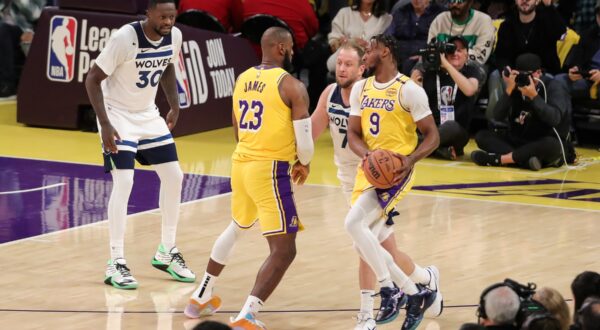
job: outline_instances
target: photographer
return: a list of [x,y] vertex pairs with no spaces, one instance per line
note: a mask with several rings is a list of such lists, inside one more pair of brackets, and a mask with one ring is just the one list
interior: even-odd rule
[[490,131],[480,131],[476,136],[476,142],[479,148],[484,150],[474,151],[471,155],[472,160],[477,164],[483,166],[496,166],[516,164],[520,167],[536,171],[544,167],[562,165],[564,157],[563,148],[563,142],[568,134],[570,118],[570,97],[564,85],[546,76],[542,78],[541,63],[539,56],[527,52],[516,59],[516,70],[506,70],[502,75],[507,88],[492,111],[495,120],[503,120],[508,119],[508,129],[505,135]]
[[485,306],[479,306],[480,309],[484,309],[485,313],[482,315],[480,324],[484,325],[485,329],[506,330],[515,330],[518,328],[514,325],[520,306],[520,298],[514,290],[507,286],[499,286],[486,293],[482,298],[482,304]]
[[455,36],[449,39],[449,43],[436,43],[428,45],[428,48],[422,51],[423,62],[417,64],[411,75],[412,79],[422,85],[425,90],[429,100],[429,104],[440,133],[440,144],[434,155],[446,159],[453,160],[464,154],[464,148],[470,138],[467,130],[471,120],[478,90],[484,79],[482,72],[474,61],[468,62],[468,43],[462,36]]

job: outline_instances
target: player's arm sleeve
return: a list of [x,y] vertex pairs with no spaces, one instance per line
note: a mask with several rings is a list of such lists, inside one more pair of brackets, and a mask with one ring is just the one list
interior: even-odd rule
[[128,29],[134,29],[130,26],[124,26],[112,35],[107,44],[95,61],[95,63],[106,75],[110,76],[118,66],[125,62],[130,55],[135,52],[135,47],[134,42],[131,38]]
[[432,114],[431,110],[429,107],[428,98],[426,94],[424,89],[418,85],[413,81],[408,81],[405,85],[400,91],[399,99],[402,106],[410,111],[412,117],[415,123],[426,117]]
[[350,115],[353,116],[361,116],[360,99],[360,95],[364,87],[365,83],[366,80],[363,79],[354,84],[350,94],[350,104],[351,108]]
[[296,151],[298,159],[302,165],[306,165],[310,163],[314,154],[314,145],[312,137],[311,120],[310,118],[303,118],[305,119],[294,120],[293,123],[296,141]]

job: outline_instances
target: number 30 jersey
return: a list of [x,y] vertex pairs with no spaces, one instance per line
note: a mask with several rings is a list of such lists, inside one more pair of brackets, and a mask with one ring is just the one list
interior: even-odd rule
[[182,43],[182,33],[177,27],[173,27],[170,33],[157,41],[151,41],[145,35],[142,28],[141,22],[133,22],[122,27],[113,34],[94,63],[108,76],[102,83],[102,90],[106,104],[121,109],[131,111],[142,111],[155,109],[155,99],[159,82],[164,71],[170,63],[174,63],[178,59]]
[[294,161],[296,157],[296,144],[291,112],[291,108],[286,105],[279,94],[279,86],[282,80],[288,73],[280,67],[271,67],[260,66],[249,68],[240,75],[236,82],[233,95],[233,111],[237,124],[238,142],[232,158],[237,161],[264,160]]
[[405,155],[411,154],[416,148],[418,141],[416,122],[431,114],[426,93],[421,87],[404,75],[399,74],[392,80],[385,83],[376,82],[373,76],[358,82],[354,85],[351,94],[351,116],[360,116],[363,139],[370,150],[384,149]]

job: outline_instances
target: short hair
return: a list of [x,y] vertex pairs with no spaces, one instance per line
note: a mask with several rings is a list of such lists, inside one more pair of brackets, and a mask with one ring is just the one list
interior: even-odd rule
[[460,326],[459,330],[485,330],[485,327],[481,325],[474,323],[466,323]]
[[215,321],[211,321],[207,320],[196,325],[193,329],[194,330],[231,330],[231,327],[223,323]]
[[498,325],[512,324],[514,322],[520,306],[520,299],[516,292],[508,286],[501,286],[488,292],[484,298],[485,304],[485,312],[487,316],[487,319]]
[[577,313],[577,323],[581,328],[581,330],[600,330],[600,298],[594,296],[586,298],[581,308]]
[[357,53],[359,60],[359,66],[362,62],[362,59],[365,53],[365,49],[361,46],[355,41],[354,40],[350,40],[340,47],[340,49],[346,49],[355,51]]
[[584,271],[576,276],[571,285],[571,289],[573,294],[574,300],[574,310],[576,311],[580,309],[583,302],[587,297],[592,296],[600,296],[600,276],[597,272],[589,271]]
[[175,6],[176,4],[175,0],[149,0],[148,4],[148,8],[152,8],[156,7],[157,4],[162,3],[173,3]]
[[381,44],[390,49],[391,54],[393,59],[396,64],[400,64],[399,57],[399,46],[397,40],[394,36],[386,34],[379,34],[372,37],[371,40],[373,40]]
[[528,322],[526,319],[526,323],[522,327],[523,330],[562,330],[561,324],[557,319],[552,316],[541,314],[539,316],[531,315],[532,321]]
[[563,296],[555,289],[548,287],[543,287],[538,289],[533,297],[533,299],[542,304],[544,308],[558,320],[562,329],[568,329],[570,322],[570,315],[569,308],[565,301]]

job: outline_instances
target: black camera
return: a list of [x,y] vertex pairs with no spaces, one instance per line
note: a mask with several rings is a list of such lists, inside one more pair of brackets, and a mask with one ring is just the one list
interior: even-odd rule
[[485,296],[491,291],[496,288],[504,286],[508,287],[514,291],[518,295],[520,302],[519,310],[514,321],[520,330],[524,324],[530,323],[532,319],[553,318],[553,317],[542,304],[533,299],[533,296],[537,287],[535,283],[528,283],[525,285],[519,283],[511,279],[506,278],[503,282],[494,284],[483,291],[480,297],[480,302],[478,310],[478,315],[487,319],[485,312]]
[[[524,87],[529,85],[530,83],[531,72],[524,71],[520,71],[515,78],[515,80],[517,87]],[[507,67],[503,69],[503,74],[506,78],[510,76],[510,71]]]
[[440,54],[453,54],[456,50],[456,45],[453,43],[448,43],[437,40],[432,40],[425,49],[421,49],[418,53],[422,58],[423,67],[425,71],[439,71],[441,64]]

